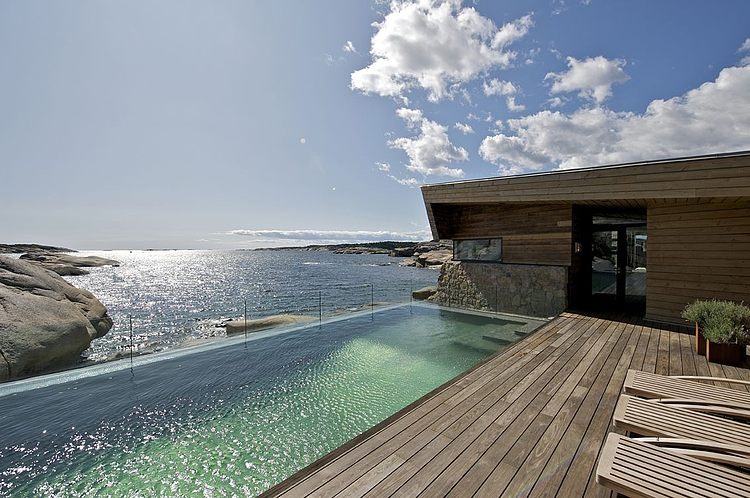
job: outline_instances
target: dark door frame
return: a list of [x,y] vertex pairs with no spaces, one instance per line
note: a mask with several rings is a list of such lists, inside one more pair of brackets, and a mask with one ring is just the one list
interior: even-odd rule
[[[618,242],[617,246],[616,259],[617,270],[616,273],[616,302],[619,308],[624,308],[626,297],[627,269],[628,259],[627,236],[627,228],[634,228],[647,227],[647,223],[643,222],[635,223],[609,224],[591,224],[591,236],[595,232],[606,231],[617,232],[617,238]],[[591,278],[590,272],[588,277]]]
[[643,210],[644,221],[623,221],[623,223],[600,223],[594,224],[594,216],[629,213],[633,211],[614,209],[593,209],[587,206],[573,205],[572,242],[573,242],[571,264],[569,275],[569,302],[572,307],[582,309],[597,307],[591,285],[592,279],[592,253],[593,233],[597,231],[616,231],[618,239],[616,258],[617,264],[615,305],[622,310],[626,303],[627,263],[628,259],[627,234],[627,228],[647,227],[647,221]]

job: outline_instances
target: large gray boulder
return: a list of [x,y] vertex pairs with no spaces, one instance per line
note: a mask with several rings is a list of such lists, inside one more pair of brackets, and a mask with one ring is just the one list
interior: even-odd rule
[[20,255],[20,259],[32,261],[62,276],[77,275],[84,275],[89,273],[81,268],[105,266],[119,266],[119,262],[114,260],[97,256],[79,256],[71,254],[37,251]]
[[102,336],[109,331],[113,323],[105,308],[91,293],[73,286],[56,274],[34,263],[0,256],[0,381],[70,366],[78,362],[82,352],[88,348],[92,340]]

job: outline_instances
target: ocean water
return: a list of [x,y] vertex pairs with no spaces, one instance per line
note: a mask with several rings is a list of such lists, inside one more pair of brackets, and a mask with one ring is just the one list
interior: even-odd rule
[[223,329],[216,327],[225,319],[243,317],[246,305],[248,319],[283,313],[305,314],[324,318],[365,308],[373,304],[409,302],[411,290],[436,283],[439,272],[435,270],[398,266],[402,259],[380,255],[358,255],[336,254],[324,251],[287,250],[281,251],[214,251],[181,250],[177,251],[108,251],[82,252],[81,255],[97,255],[121,261],[121,266],[92,268],[89,275],[65,277],[72,284],[90,291],[105,305],[115,324],[107,335],[94,341],[85,355],[92,361],[101,361],[116,352],[128,352],[130,345],[130,324],[131,320],[136,351],[150,352],[167,350],[197,338],[209,338],[223,335]]
[[51,383],[41,378],[19,390],[8,384],[0,387],[0,496],[26,497],[143,496],[250,496],[258,494],[304,467],[537,327],[541,322],[504,316],[450,311],[427,305],[416,304],[382,308],[284,332],[263,332],[248,341],[230,340],[175,354],[151,356],[152,362],[112,371],[116,364],[94,366],[89,372],[103,372],[82,378],[77,370],[59,374]]

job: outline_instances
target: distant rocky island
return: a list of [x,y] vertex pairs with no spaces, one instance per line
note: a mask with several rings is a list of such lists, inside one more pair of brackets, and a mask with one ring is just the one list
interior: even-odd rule
[[399,264],[403,266],[426,267],[439,267],[444,263],[451,260],[453,255],[452,242],[448,240],[440,241],[409,242],[399,241],[388,241],[352,244],[326,244],[291,247],[258,248],[254,251],[278,251],[293,250],[316,251],[326,251],[338,254],[384,254],[394,257],[408,258]]

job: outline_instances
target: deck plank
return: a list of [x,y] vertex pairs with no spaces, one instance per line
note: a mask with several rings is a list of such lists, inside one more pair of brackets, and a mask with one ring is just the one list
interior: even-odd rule
[[530,496],[611,497],[612,493],[595,482],[595,467],[608,433],[617,432],[610,423],[628,368],[671,375],[709,375],[750,380],[750,369],[712,364],[695,354],[692,335],[618,316],[591,316],[566,312],[525,338],[356,439],[269,490],[265,496],[369,496]]
[[[603,393],[597,404],[590,403],[580,406],[569,428],[562,436],[554,452],[545,464],[545,469],[531,491],[531,496],[552,496],[557,493],[563,496],[577,496],[585,488],[590,476],[592,465],[598,456],[598,448],[591,446],[581,446],[581,441],[601,438],[607,433],[612,416],[611,403],[619,397],[624,376],[636,351],[641,332],[635,323],[625,328],[621,343],[624,347],[614,351],[610,357],[617,362],[608,378],[606,377],[607,369],[602,368],[597,381],[603,386]],[[625,334],[629,334],[628,342],[624,344]]]

